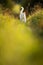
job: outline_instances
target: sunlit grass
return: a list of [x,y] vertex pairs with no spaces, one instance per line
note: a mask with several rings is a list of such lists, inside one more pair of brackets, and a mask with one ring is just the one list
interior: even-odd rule
[[14,18],[7,15],[8,16],[4,15],[0,15],[0,26],[1,24],[0,29],[0,53],[1,51],[0,56],[0,65],[28,65],[29,63],[28,56],[32,54],[32,52],[33,52],[37,51],[39,42],[39,40],[37,38],[36,39],[32,33],[33,32],[26,27],[26,26],[27,25],[21,22],[20,21],[20,20]]
[[27,20],[31,19],[32,17],[36,16],[41,13],[42,15],[43,13],[43,9],[41,10],[42,9],[38,10],[31,15],[28,16]]
[[19,4],[15,4],[12,9],[13,12],[17,14],[21,13],[20,12],[20,8],[21,6]]
[[39,37],[42,39],[43,37],[43,9],[42,9],[40,10],[39,10],[34,13],[28,17],[28,21],[27,24],[29,27],[29,23],[31,28],[32,28],[33,32],[34,33]]

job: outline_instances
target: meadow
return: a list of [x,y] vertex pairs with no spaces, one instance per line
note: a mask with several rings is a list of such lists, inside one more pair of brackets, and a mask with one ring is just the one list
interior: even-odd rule
[[[19,19],[13,17],[15,16],[10,16],[10,15],[6,13],[4,16],[1,12],[0,17],[0,65],[43,65],[43,48],[42,50],[43,46],[42,45],[43,41],[34,34],[31,27],[28,27],[27,24],[24,23],[19,20]],[[28,19],[28,22],[26,23],[30,24],[30,20],[33,16],[34,15],[30,16],[26,19]]]

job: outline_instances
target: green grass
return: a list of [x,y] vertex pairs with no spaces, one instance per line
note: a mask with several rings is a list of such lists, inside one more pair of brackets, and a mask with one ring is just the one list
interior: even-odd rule
[[29,16],[27,24],[28,24],[28,27],[30,22],[30,26],[35,34],[36,34],[41,38],[43,38],[43,9],[41,10],[36,11],[33,15]]
[[[17,19],[14,19],[13,17],[6,15],[2,15],[1,13],[0,18],[0,65],[32,65],[31,62],[33,61],[29,60],[31,61],[28,60],[32,57],[29,56],[33,54],[31,53],[36,53],[36,51],[39,51],[39,41],[40,43],[39,39],[36,39],[38,38],[34,36],[31,30],[27,28],[26,24],[22,23]],[[33,65],[34,65],[34,64],[33,63]]]
[[15,4],[12,8],[12,12],[16,14],[19,14],[20,13],[20,9],[21,5],[17,4]]

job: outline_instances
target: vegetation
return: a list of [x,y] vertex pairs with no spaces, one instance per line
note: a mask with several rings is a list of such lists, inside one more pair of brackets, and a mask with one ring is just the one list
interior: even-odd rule
[[[9,65],[10,64],[10,65],[15,65],[16,64],[16,65],[28,65],[28,64],[33,65],[31,64],[33,62],[34,65],[34,62],[37,63],[38,62],[39,65],[39,62],[38,61],[41,59],[39,57],[37,57],[38,55],[35,58],[37,59],[34,61],[34,59],[33,59],[34,57],[33,56],[35,56],[35,54],[39,54],[37,53],[39,51],[40,54],[40,50],[41,50],[40,44],[39,43],[41,42],[38,38],[34,36],[31,30],[27,28],[27,26],[24,23],[20,23],[20,21],[18,19],[13,18],[13,17],[7,14],[6,15],[0,14],[0,51],[1,53],[0,53],[0,65]],[[43,57],[41,54],[39,56],[42,56]],[[39,58],[38,60],[37,58]],[[40,63],[41,63],[41,60]],[[7,16],[6,15],[7,15]],[[32,58],[33,57],[33,58]],[[31,58],[32,58],[32,59]],[[43,59],[42,59],[43,60]],[[37,60],[37,61],[36,61]]]
[[[20,22],[20,20],[18,18],[20,10],[21,5],[16,3],[13,3],[13,6],[11,6],[11,9],[9,8],[11,2],[12,5],[12,0],[8,0],[10,2],[7,2],[7,0],[6,0],[6,3],[8,4],[9,3],[9,5],[7,5],[6,4],[6,8],[2,5],[1,0],[0,3],[1,3],[0,8],[0,65],[43,65],[43,9],[41,9],[38,5],[36,6],[35,5],[33,9],[35,10],[33,12],[32,10],[30,15],[30,12],[28,16],[27,18],[27,22],[26,23],[22,22]],[[3,1],[3,3],[5,3],[4,0]],[[27,3],[26,0],[25,3]],[[16,16],[16,17],[13,16],[17,15]],[[25,4],[24,5],[25,7]],[[37,7],[38,6],[38,9]],[[31,7],[30,8],[31,10]]]
[[12,0],[0,0],[0,4],[2,4],[5,8],[8,7],[6,8],[11,8],[13,5]]
[[[43,9],[41,10],[39,10],[32,15],[29,19],[30,23],[30,25],[32,29],[38,36],[43,37]],[[27,24],[28,24],[28,23],[27,22]]]

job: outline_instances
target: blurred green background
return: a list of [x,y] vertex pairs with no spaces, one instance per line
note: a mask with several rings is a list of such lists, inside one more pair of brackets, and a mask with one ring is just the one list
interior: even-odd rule
[[30,1],[26,2],[25,0],[22,1],[18,0],[13,1],[15,0],[11,1],[13,0],[2,0],[4,1],[0,1],[0,65],[43,65],[43,9],[41,4],[39,7],[39,2],[37,6],[35,4],[34,6],[36,7],[31,7],[30,5],[30,9],[32,9],[30,14],[29,9],[28,11],[27,22],[25,23],[20,21],[19,19],[20,7],[23,5],[25,7],[27,7],[27,5],[25,6],[24,2],[25,3],[29,3],[27,2],[32,3]]

